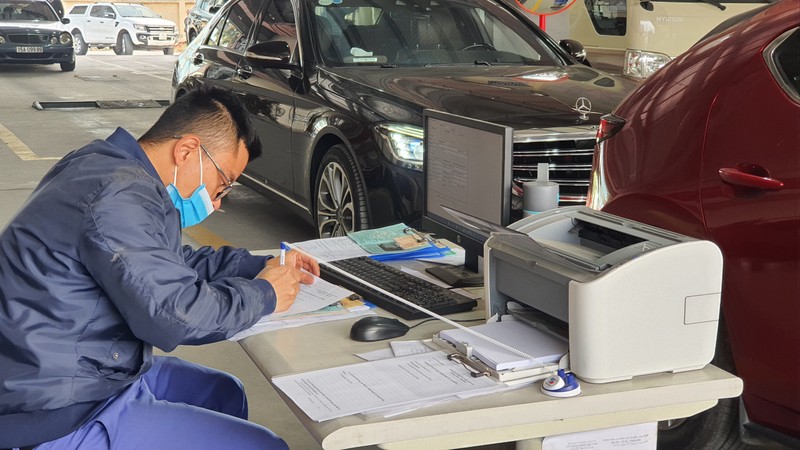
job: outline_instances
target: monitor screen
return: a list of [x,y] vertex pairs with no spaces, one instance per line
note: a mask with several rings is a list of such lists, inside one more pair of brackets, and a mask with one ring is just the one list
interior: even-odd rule
[[422,219],[422,228],[440,238],[445,238],[463,247],[466,252],[465,267],[473,271],[478,272],[478,256],[482,256],[484,243],[490,235],[473,227],[466,226],[443,207],[459,211],[491,223],[505,226],[510,223],[513,144],[513,128],[475,119],[432,110],[424,110],[424,211]]

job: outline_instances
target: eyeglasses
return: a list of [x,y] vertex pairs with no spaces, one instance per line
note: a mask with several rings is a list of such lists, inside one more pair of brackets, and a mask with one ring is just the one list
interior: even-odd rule
[[223,179],[225,187],[222,191],[218,193],[214,199],[214,201],[220,200],[224,197],[230,192],[233,187],[233,183],[225,174],[221,168],[212,157],[208,151],[203,144],[199,144],[201,148],[205,154],[213,164]]

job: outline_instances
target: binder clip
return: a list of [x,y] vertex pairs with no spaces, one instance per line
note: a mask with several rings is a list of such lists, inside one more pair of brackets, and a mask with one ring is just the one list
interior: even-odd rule
[[433,237],[433,233],[427,233],[418,231],[411,227],[407,227],[403,229],[404,234],[411,235],[418,243],[426,242],[431,244],[435,243],[435,239]]
[[576,396],[581,393],[580,384],[572,373],[566,373],[564,369],[558,369],[557,373],[546,378],[543,382],[541,389],[542,393],[550,396],[564,398]]

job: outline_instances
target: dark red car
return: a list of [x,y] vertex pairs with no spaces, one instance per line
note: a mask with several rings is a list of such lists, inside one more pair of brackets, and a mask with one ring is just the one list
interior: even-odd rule
[[[695,237],[712,240],[721,248],[725,260],[720,333],[714,364],[737,374],[745,381],[742,398],[722,403],[700,415],[668,424],[658,438],[660,447],[688,449],[737,447],[739,439],[759,443],[766,437],[800,449],[800,93],[800,0],[782,0],[704,39],[643,83],[600,123],[588,206]],[[739,419],[745,424],[740,434]]]

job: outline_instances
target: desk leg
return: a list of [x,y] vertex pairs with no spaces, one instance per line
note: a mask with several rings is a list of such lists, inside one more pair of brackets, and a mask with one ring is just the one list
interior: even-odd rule
[[531,439],[516,441],[515,446],[515,450],[542,450],[542,446],[543,440],[542,438],[533,438]]

